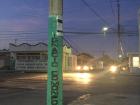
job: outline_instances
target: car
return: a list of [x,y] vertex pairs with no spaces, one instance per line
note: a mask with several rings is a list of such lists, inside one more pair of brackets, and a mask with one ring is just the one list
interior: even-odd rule
[[90,71],[94,69],[93,66],[89,65],[78,65],[76,68],[77,71]]

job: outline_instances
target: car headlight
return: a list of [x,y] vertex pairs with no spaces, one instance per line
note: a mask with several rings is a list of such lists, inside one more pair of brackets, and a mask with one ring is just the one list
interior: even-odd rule
[[114,66],[114,65],[110,67],[110,72],[112,73],[116,73],[118,70],[117,66]]
[[126,67],[122,67],[122,70],[125,71],[128,69]]
[[84,67],[83,65],[83,70],[89,70],[89,67],[85,65]]
[[91,65],[90,70],[93,70],[93,67]]
[[81,70],[81,66],[77,66],[76,69],[77,70]]

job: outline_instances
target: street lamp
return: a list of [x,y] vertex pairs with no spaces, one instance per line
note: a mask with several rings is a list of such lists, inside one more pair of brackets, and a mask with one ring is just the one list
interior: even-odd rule
[[104,27],[103,26],[102,31],[108,31],[109,28],[108,27]]
[[103,31],[105,37],[106,33],[107,32],[109,28],[106,26],[105,25],[102,29],[102,33]]

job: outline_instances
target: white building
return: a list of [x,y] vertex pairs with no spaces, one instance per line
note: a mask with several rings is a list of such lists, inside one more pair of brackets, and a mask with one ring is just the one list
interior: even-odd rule
[[[38,72],[43,71],[47,71],[48,54],[48,52],[47,48],[48,48],[47,44],[43,43],[40,43],[33,45],[25,43],[19,45],[11,44],[10,43],[9,48],[11,52],[11,59],[12,57],[11,61],[12,66],[11,68],[15,69],[17,71],[25,71],[27,72],[34,71]],[[76,56],[72,54],[72,50],[70,46],[69,48],[66,44],[63,47],[63,71],[68,71],[75,70],[75,69],[77,65],[77,56]]]
[[128,53],[129,63],[130,72],[136,72],[134,73],[139,72],[140,72],[140,57],[138,52],[133,53],[135,52],[131,53]]
[[72,54],[72,50],[71,47],[70,47],[65,44],[63,47],[63,71],[71,71],[72,69],[72,71],[76,70],[77,64],[77,56]]
[[40,43],[33,45],[25,43],[19,45],[11,44],[9,46],[11,52],[11,56],[15,62],[13,66],[15,65],[15,70],[18,71],[46,71],[47,69],[47,44],[43,43]]

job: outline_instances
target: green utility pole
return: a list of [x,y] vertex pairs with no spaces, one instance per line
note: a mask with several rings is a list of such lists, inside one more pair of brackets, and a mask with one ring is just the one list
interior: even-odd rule
[[62,62],[63,44],[63,22],[62,18],[63,14],[63,0],[49,0],[50,4],[49,2],[50,9],[49,14],[49,21],[48,32],[49,30],[48,37],[48,72],[47,89],[47,105],[63,105],[63,96],[62,92],[63,88],[62,83],[63,79],[62,74]]

